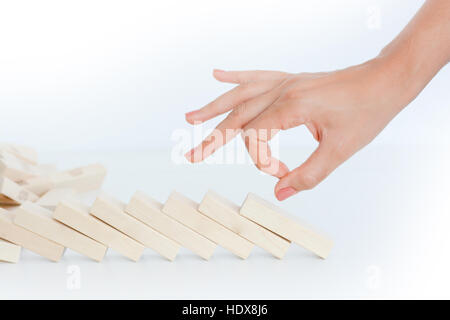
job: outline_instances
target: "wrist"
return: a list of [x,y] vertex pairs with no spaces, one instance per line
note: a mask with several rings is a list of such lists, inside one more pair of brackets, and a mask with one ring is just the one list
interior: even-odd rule
[[408,105],[411,101],[415,99],[431,79],[430,71],[424,67],[422,58],[415,52],[406,52],[401,48],[393,48],[389,45],[381,51],[379,55],[374,60],[381,77],[380,81],[386,84],[385,88],[386,92],[391,92],[395,95],[389,98],[396,102],[399,111]]

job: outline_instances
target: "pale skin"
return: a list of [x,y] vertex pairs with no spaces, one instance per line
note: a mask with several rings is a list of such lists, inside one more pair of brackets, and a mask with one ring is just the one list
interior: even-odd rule
[[[214,70],[213,75],[218,81],[238,84],[235,88],[224,94],[202,108],[186,114],[186,120],[192,124],[202,123],[224,113],[231,111],[216,129],[223,134],[224,139],[218,139],[216,135],[208,137],[198,146],[187,153],[186,158],[192,162],[200,162],[232,139],[237,133],[230,135],[226,131],[241,129],[248,151],[257,168],[279,179],[274,191],[278,200],[284,200],[302,191],[314,188],[341,164],[374,139],[397,114],[411,102],[450,59],[450,0],[428,0],[401,33],[374,58],[362,64],[331,72],[311,73],[290,73],[275,71],[232,71]],[[271,156],[268,142],[280,130],[285,130],[305,124],[319,144],[317,148],[306,161],[292,171],[281,161]]]

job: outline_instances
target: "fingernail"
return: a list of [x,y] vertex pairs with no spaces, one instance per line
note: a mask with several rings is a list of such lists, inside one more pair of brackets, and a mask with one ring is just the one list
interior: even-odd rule
[[200,122],[200,120],[195,119],[198,113],[198,110],[194,110],[196,111],[192,111],[185,114],[186,121],[187,121],[192,124],[194,124],[194,122]]
[[193,116],[197,111],[198,110],[194,110],[194,111],[189,112],[185,114],[186,118]]
[[221,73],[226,72],[224,70],[220,69],[215,69],[212,71],[219,73]]
[[296,194],[296,190],[294,188],[290,187],[285,187],[287,188],[280,189],[276,194],[277,199],[280,201],[282,201],[290,197],[295,194]]

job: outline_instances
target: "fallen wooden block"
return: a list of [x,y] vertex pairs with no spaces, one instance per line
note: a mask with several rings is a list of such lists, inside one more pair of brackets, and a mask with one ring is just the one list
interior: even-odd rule
[[37,152],[33,149],[29,147],[20,145],[16,145],[4,143],[0,143],[0,151],[3,151],[8,152],[20,159],[27,162],[31,164],[37,164],[38,160],[38,156]]
[[138,191],[133,196],[125,209],[126,212],[132,216],[179,243],[180,245],[189,249],[204,259],[209,260],[213,253],[217,245],[213,242],[196,232],[185,226],[161,211],[163,205],[155,200]]
[[231,231],[208,217],[202,214],[197,209],[199,204],[176,192],[172,192],[167,201],[163,206],[162,211],[171,217],[214,242],[227,249],[241,258],[246,259],[249,255],[253,247],[252,243]]
[[36,204],[40,205],[40,206],[53,211],[61,201],[66,200],[77,200],[76,193],[77,192],[73,189],[69,188],[56,188],[50,190],[46,193],[40,198],[36,201]]
[[317,232],[311,227],[297,218],[293,217],[286,213],[280,208],[255,195],[250,193],[244,202],[240,210],[240,214],[281,236],[311,251],[320,257],[325,259],[328,256],[333,245],[333,241]]
[[138,261],[144,251],[145,247],[141,244],[117,230],[89,214],[89,208],[76,202],[63,200],[58,205],[53,214],[53,218],[97,241],[109,247],[134,261]]
[[86,166],[77,168],[52,174],[50,177],[54,188],[71,188],[79,192],[85,192],[100,189],[106,175],[106,168],[99,164],[93,164]]
[[117,200],[103,194],[97,198],[90,210],[91,214],[101,220],[141,243],[145,246],[154,250],[171,261],[174,260],[180,248],[179,244],[151,228],[135,218],[124,212],[125,208],[125,204]]
[[29,191],[30,191],[38,196],[41,196],[53,188],[53,183],[50,177],[48,176],[41,176],[39,177],[31,178],[21,182],[19,185]]
[[62,245],[56,243],[26,229],[14,224],[15,210],[9,211],[0,208],[0,237],[31,251],[52,261],[57,262],[61,259],[65,249]]
[[290,244],[289,241],[266,229],[239,214],[240,207],[210,190],[204,197],[198,208],[199,211],[234,232],[258,246],[266,250],[279,259],[283,258]]
[[12,243],[5,241],[4,241],[0,239],[0,261],[13,263],[17,263],[20,259],[21,247]]
[[31,178],[38,176],[35,166],[21,160],[10,154],[6,152],[0,152],[0,176],[6,177],[13,181],[18,182]]
[[56,165],[54,164],[39,164],[35,166],[35,170],[38,175],[41,176],[49,176],[58,172],[58,169]]
[[52,218],[52,212],[33,203],[29,202],[26,202],[16,209],[15,214],[14,223],[39,235],[55,242],[61,245],[71,249],[79,253],[87,256],[96,261],[101,261],[106,253],[107,248],[102,244],[84,235],[57,221]]
[[18,184],[9,179],[5,177],[0,177],[0,204],[11,205],[15,205],[20,204],[26,201],[30,201],[34,202],[39,198],[35,194],[29,191]]

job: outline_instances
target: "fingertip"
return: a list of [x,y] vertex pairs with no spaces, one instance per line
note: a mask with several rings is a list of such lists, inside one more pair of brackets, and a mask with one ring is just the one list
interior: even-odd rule
[[298,192],[292,187],[287,187],[279,190],[275,193],[276,198],[280,201],[286,200],[288,198],[296,194]]
[[191,150],[186,153],[185,153],[184,157],[190,162],[192,163],[193,161],[193,156],[192,158],[194,150],[195,149],[191,149]]
[[224,78],[223,77],[226,72],[226,71],[219,69],[214,69],[213,72],[213,76],[216,80],[220,81],[224,81]]
[[281,178],[285,176],[289,173],[289,169],[283,162],[279,161],[279,168],[278,172],[277,177],[281,179]]
[[203,122],[202,121],[199,117],[199,110],[195,110],[190,112],[189,112],[185,114],[185,118],[187,122],[193,125],[199,124]]
[[275,194],[276,194],[282,189],[286,188],[291,187],[291,185],[288,180],[287,177],[287,173],[285,176],[281,177],[280,178],[278,182],[275,187]]
[[191,150],[185,154],[186,159],[192,163],[197,163],[203,161],[204,157],[203,152],[203,147],[200,145]]
[[282,162],[274,158],[270,158],[270,164],[267,166],[259,166],[260,170],[270,175],[280,179],[290,172],[287,166]]

